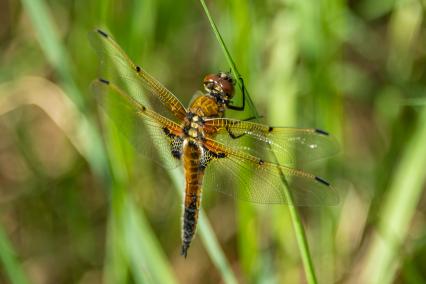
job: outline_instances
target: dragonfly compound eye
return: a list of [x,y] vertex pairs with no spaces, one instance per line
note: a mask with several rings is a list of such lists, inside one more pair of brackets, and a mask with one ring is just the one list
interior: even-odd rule
[[203,82],[204,87],[207,92],[210,92],[215,90],[215,87],[219,84],[217,83],[220,79],[220,77],[216,74],[209,74],[204,77]]
[[219,82],[221,88],[223,93],[229,97],[227,98],[232,98],[232,97],[234,93],[234,86],[232,80],[228,80],[228,78],[221,78],[221,79]]
[[204,87],[207,92],[212,92],[216,94],[223,95],[227,96],[229,98],[227,99],[232,98],[234,91],[234,82],[230,74],[223,72],[221,72],[217,74],[210,74],[205,77],[203,81]]

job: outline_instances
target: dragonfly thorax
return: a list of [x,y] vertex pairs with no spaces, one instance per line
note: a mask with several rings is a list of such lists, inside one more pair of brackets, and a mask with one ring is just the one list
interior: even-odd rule
[[190,106],[189,111],[191,113],[200,117],[222,117],[225,109],[224,105],[217,102],[217,101],[214,97],[209,94],[204,94],[206,95],[199,96],[193,100]]

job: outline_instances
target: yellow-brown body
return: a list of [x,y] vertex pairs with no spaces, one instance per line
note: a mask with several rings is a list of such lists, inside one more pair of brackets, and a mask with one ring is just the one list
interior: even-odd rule
[[186,256],[187,251],[195,233],[201,201],[202,189],[202,184],[204,173],[204,167],[202,166],[203,150],[202,146],[199,145],[197,141],[191,138],[186,138],[183,143],[182,155],[185,174],[185,180],[186,184],[185,189],[183,222],[182,243],[182,255]]
[[183,241],[181,254],[185,256],[195,233],[201,203],[202,187],[205,166],[203,162],[205,151],[202,145],[204,137],[203,124],[202,118],[222,117],[225,109],[223,104],[218,103],[215,98],[207,94],[196,97],[192,102],[189,109],[189,114],[185,120],[184,126],[187,130],[187,137],[185,137],[182,146],[182,161],[184,169],[186,186],[185,187],[183,225],[182,240]]

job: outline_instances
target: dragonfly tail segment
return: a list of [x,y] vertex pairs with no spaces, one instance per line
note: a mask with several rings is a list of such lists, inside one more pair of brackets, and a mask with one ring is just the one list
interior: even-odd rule
[[188,249],[189,249],[190,245],[195,234],[198,218],[199,211],[201,200],[201,186],[198,184],[187,184],[186,188],[185,199],[185,205],[183,217],[183,223],[182,242],[181,255],[186,258]]
[[185,189],[183,221],[182,244],[181,255],[186,257],[188,249],[195,234],[201,204],[202,184],[205,168],[202,164],[203,156],[203,152],[197,143],[190,141],[184,141],[183,146],[183,164],[185,171],[185,177],[186,185]]
[[185,195],[185,205],[183,217],[182,245],[181,252],[181,256],[187,257],[187,252],[189,248],[196,231],[196,226],[198,218],[199,206],[199,198],[196,193],[192,194],[190,191],[194,191],[193,185],[187,184],[187,188]]

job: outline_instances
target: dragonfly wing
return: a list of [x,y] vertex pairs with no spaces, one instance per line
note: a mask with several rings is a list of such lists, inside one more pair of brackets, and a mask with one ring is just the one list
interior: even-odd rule
[[97,99],[99,104],[111,120],[112,120],[119,130],[135,148],[141,154],[153,160],[165,168],[175,168],[181,164],[178,158],[181,145],[181,140],[179,136],[179,125],[145,107],[134,100],[116,86],[106,80],[100,79],[92,82],[92,88],[96,94]]
[[339,199],[337,194],[333,187],[326,181],[314,175],[298,170],[265,161],[259,158],[243,152],[232,149],[220,143],[207,139],[205,143],[206,150],[206,163],[205,188],[213,188],[232,197],[250,202],[267,204],[271,203],[290,204],[285,193],[286,187],[292,196],[294,205],[305,206],[328,205],[336,205]]
[[[89,39],[92,45],[101,58],[104,69],[113,68],[122,80],[120,87],[125,90],[135,99],[139,102],[172,119],[175,118],[182,120],[186,117],[186,109],[176,97],[164,86],[139,66],[133,63],[131,60],[116,42],[104,31],[98,29],[93,31],[89,35]],[[143,93],[143,88],[149,90],[148,94]],[[167,109],[167,112],[162,111]]]
[[219,118],[217,119],[208,119],[205,124],[206,131],[213,133],[216,140],[235,149],[243,149],[256,156],[260,156],[264,160],[272,162],[278,162],[283,165],[294,166],[298,164],[322,159],[336,154],[339,150],[338,144],[334,137],[328,134],[327,132],[312,128],[298,128],[272,127],[258,123],[228,119]]

